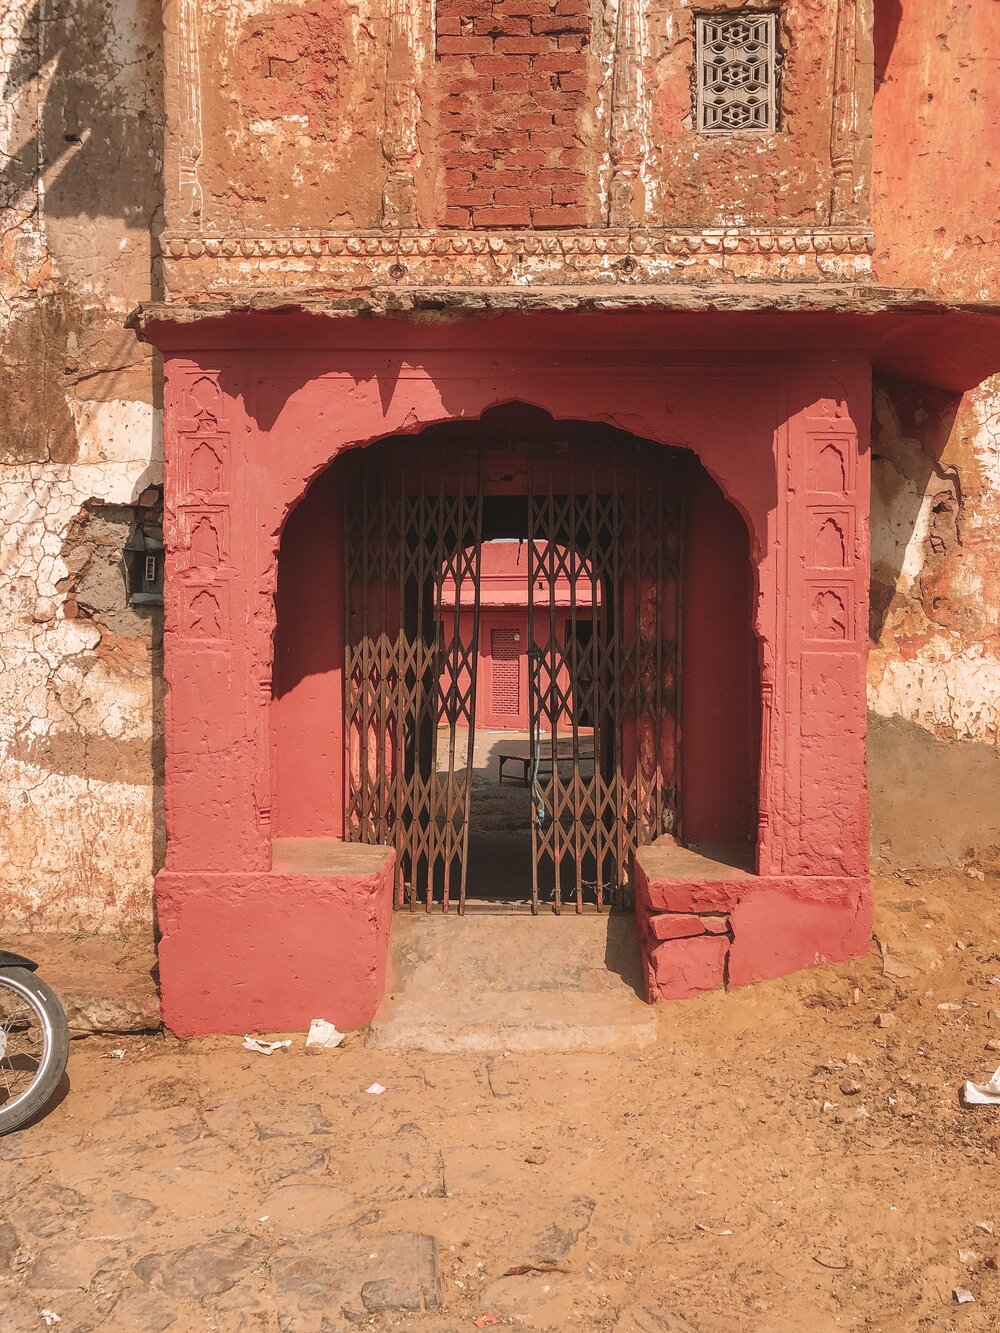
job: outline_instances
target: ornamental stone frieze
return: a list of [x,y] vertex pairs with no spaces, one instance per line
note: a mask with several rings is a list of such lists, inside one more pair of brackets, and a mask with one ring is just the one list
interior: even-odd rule
[[164,237],[163,248],[168,289],[172,295],[261,288],[351,290],[377,285],[418,285],[471,286],[498,283],[532,286],[618,283],[636,285],[683,281],[744,282],[864,281],[870,274],[873,237],[860,230],[681,231],[605,229],[552,232],[485,231],[481,232],[419,231],[394,233],[250,235],[201,234]]

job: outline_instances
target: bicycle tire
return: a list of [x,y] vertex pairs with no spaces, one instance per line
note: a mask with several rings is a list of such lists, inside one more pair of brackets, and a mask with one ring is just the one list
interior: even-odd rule
[[25,1090],[6,1104],[0,1104],[0,1136],[22,1127],[43,1110],[54,1094],[64,1073],[68,1057],[69,1039],[68,1025],[61,1003],[53,990],[35,973],[23,968],[0,969],[0,987],[14,992],[30,1006],[40,1021],[44,1040],[43,1054],[34,1077]]

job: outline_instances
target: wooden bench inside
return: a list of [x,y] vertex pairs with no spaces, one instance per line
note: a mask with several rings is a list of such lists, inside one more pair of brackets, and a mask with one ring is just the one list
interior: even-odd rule
[[[519,779],[526,787],[529,783],[529,776],[534,757],[530,752],[517,751],[515,752],[499,752],[498,757],[498,782],[503,783],[505,775],[505,767],[507,763],[521,764],[523,770]],[[552,755],[551,744],[547,754],[543,748],[538,757],[538,772],[551,772],[554,763],[574,762],[573,752]],[[578,757],[581,762],[596,759],[594,750],[580,752]]]

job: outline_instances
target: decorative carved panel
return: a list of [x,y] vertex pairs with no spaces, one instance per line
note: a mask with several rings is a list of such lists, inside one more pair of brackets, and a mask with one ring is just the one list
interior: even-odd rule
[[749,130],[772,131],[777,128],[777,84],[778,76],[776,34],[777,15],[773,13],[741,13],[727,16],[697,16],[696,21],[696,108],[698,129],[703,133],[718,134]]
[[180,591],[182,632],[187,639],[219,643],[229,638],[229,608],[228,585],[220,581],[209,584],[186,583]]
[[853,638],[853,587],[847,583],[828,584],[810,580],[807,586],[807,638],[814,640],[834,642],[847,642]]
[[184,559],[189,568],[214,572],[220,567],[229,565],[228,510],[222,507],[185,506],[180,515],[180,541]]
[[176,516],[166,531],[168,554],[168,586],[179,633],[185,639],[222,646],[231,638],[228,571],[232,558],[230,537],[231,447],[228,414],[229,400],[223,392],[216,373],[192,369],[181,382],[177,400],[178,418],[171,465],[176,471]]
[[814,506],[809,509],[808,528],[810,543],[809,562],[812,567],[824,569],[846,569],[852,561],[853,540],[852,511],[848,508],[831,508],[823,506]]
[[810,436],[808,483],[810,491],[824,494],[842,496],[854,489],[854,455],[857,449],[853,434],[830,431],[816,433]]

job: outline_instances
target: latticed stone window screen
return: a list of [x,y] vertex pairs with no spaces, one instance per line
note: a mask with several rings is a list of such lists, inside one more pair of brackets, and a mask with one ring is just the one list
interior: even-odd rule
[[696,17],[696,92],[697,128],[704,133],[728,133],[747,130],[766,131],[777,129],[777,87],[776,14],[759,12]]

